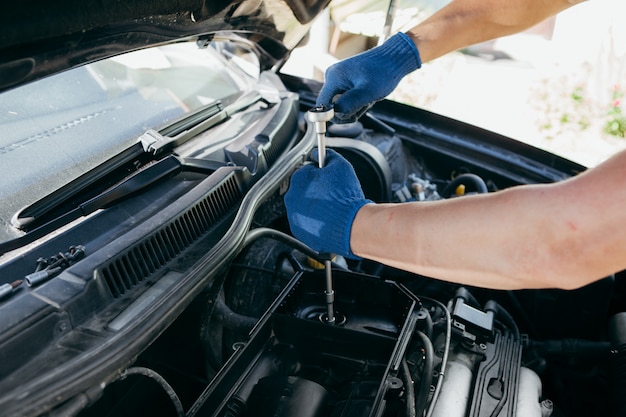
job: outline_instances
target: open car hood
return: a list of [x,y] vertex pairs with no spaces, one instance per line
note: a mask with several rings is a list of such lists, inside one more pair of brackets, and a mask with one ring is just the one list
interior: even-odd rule
[[246,39],[256,48],[263,69],[267,69],[283,59],[302,40],[315,16],[328,4],[330,0],[264,0],[224,1],[194,0],[134,0],[130,1],[66,0],[52,2],[38,0],[3,5],[0,20],[0,87],[1,91],[71,68],[118,54],[155,45],[194,37],[200,40],[233,36]]
[[[327,1],[267,0],[205,3],[201,0],[64,0],[48,3],[25,0],[0,9],[0,123],[0,167],[0,348],[0,415],[14,417],[105,417],[139,415],[162,417],[396,417],[400,415],[460,417],[626,417],[626,282],[622,271],[575,291],[547,290],[501,291],[463,286],[395,269],[371,260],[329,258],[292,237],[283,200],[293,173],[307,162],[318,138],[308,112],[314,107],[321,82],[281,73],[281,63],[308,32],[310,22]],[[463,199],[520,185],[557,182],[579,174],[585,167],[521,142],[408,105],[382,99],[352,125],[327,125],[326,144],[352,163],[367,198],[377,203],[427,204],[446,199]],[[257,54],[261,70],[240,65],[250,50]],[[483,244],[461,234],[450,236],[468,246]],[[153,46],[157,47],[107,59],[103,58]],[[478,222],[471,226],[488,231],[489,224]]]

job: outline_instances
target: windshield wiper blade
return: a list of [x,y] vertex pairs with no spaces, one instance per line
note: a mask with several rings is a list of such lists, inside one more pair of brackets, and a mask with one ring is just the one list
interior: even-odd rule
[[123,181],[61,215],[17,238],[0,243],[0,255],[28,244],[81,217],[86,216],[100,209],[106,208],[159,181],[180,172],[184,166],[184,161],[174,156],[169,156],[132,175]]
[[162,129],[158,132],[151,129],[147,131],[139,137],[138,141],[142,146],[144,151],[156,155],[166,150],[169,150],[186,142],[200,133],[217,125],[227,119],[234,114],[244,110],[261,101],[270,107],[274,105],[256,91],[252,91],[245,94],[231,104],[202,121],[174,136],[168,136],[164,133],[168,129]]
[[[122,199],[186,167],[189,169],[214,170],[220,165],[209,161],[203,161],[198,166],[198,162],[170,155],[145,168],[99,194],[50,220],[38,226],[34,226],[39,218],[43,219],[50,211],[59,205],[58,200],[39,211],[36,217],[31,215],[21,221],[25,224],[33,224],[33,228],[24,235],[8,241],[0,243],[0,255],[27,245],[69,223],[74,220],[92,213],[99,209],[105,208]],[[231,104],[220,110],[220,102],[212,103],[203,111],[162,129],[158,132],[150,130],[143,134],[138,140],[145,153],[156,155],[188,141],[200,133],[222,122],[234,114],[244,110],[257,103],[262,102],[270,108],[275,104],[267,100],[257,92],[248,92]],[[177,132],[176,136],[170,137],[164,134]]]

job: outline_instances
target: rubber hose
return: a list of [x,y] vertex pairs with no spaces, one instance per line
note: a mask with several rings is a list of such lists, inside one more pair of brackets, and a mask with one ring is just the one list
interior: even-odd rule
[[512,330],[516,340],[520,340],[520,333],[516,323],[508,311],[499,304],[492,299],[485,304],[484,311],[493,311],[498,318]]
[[421,340],[424,347],[424,361],[422,375],[415,400],[415,407],[416,415],[422,416],[426,407],[432,382],[434,367],[434,349],[431,341],[422,331],[416,331],[416,333]]
[[407,363],[404,358],[401,363],[401,371],[404,381],[406,389],[405,391],[406,395],[406,417],[416,417],[416,411],[415,390],[413,382],[409,368]]
[[433,320],[428,309],[424,308],[421,308],[420,312],[424,312],[425,317],[424,322],[424,331],[425,335],[429,338],[432,337],[433,333]]
[[480,305],[475,297],[464,287],[459,287],[456,292],[455,294],[455,298],[459,298],[463,299],[466,303],[475,308],[480,308]]
[[444,198],[449,198],[454,192],[457,187],[462,184],[470,183],[474,186],[476,193],[487,193],[488,191],[486,184],[482,178],[475,174],[468,173],[464,173],[459,175],[452,180],[443,190],[441,194]]
[[123,372],[114,380],[123,380],[132,375],[139,375],[147,377],[158,383],[169,397],[176,411],[176,415],[179,417],[184,417],[185,415],[184,409],[180,400],[175,391],[163,377],[155,371],[151,369],[143,367],[130,367]]
[[426,412],[426,417],[431,417],[434,411],[434,407],[441,392],[443,382],[449,355],[450,349],[452,330],[451,328],[452,324],[451,316],[448,308],[442,303],[437,300],[425,297],[422,297],[423,300],[427,300],[440,306],[445,316],[446,329],[443,354],[440,366],[441,368],[435,389],[429,406]]

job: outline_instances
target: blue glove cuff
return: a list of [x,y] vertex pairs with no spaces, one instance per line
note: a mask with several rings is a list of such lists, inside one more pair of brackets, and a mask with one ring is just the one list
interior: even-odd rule
[[341,201],[342,204],[335,204],[333,207],[333,216],[328,218],[328,229],[330,232],[325,236],[329,250],[328,252],[339,254],[351,259],[360,260],[361,258],[352,252],[350,244],[351,231],[353,222],[358,211],[365,205],[374,202],[367,199],[354,199]]
[[398,72],[399,78],[401,78],[417,69],[421,68],[422,62],[418,49],[412,40],[407,34],[401,32],[392,36],[383,44],[383,48],[378,48],[382,58],[385,60],[391,60],[394,64],[394,72]]

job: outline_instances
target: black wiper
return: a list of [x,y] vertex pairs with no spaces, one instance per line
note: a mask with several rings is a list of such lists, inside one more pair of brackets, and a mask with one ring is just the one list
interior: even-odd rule
[[[77,205],[99,194],[125,178],[131,173],[154,162],[155,158],[153,154],[147,152],[139,141],[118,154],[112,158],[89,171],[73,181],[21,210],[13,216],[11,221],[14,226],[23,231],[28,232],[72,209]],[[222,101],[216,100],[204,106],[199,110],[180,119],[170,124],[159,131],[161,135],[175,135],[188,130],[217,114],[223,110]]]
[[142,135],[138,140],[145,151],[156,155],[164,151],[169,150],[186,142],[200,133],[217,125],[227,119],[232,115],[244,110],[261,101],[270,107],[274,104],[264,99],[258,92],[252,91],[243,95],[233,103],[220,110],[216,113],[205,119],[187,128],[181,126],[177,129],[172,128],[166,129],[162,129],[158,132],[154,130],[149,130]]
[[61,215],[32,230],[20,237],[0,244],[0,255],[28,244],[81,217],[86,216],[100,209],[106,208],[130,196],[163,179],[168,178],[181,171],[185,165],[183,160],[174,156],[169,156],[133,174],[122,182],[110,188]]
[[[188,170],[214,171],[222,165],[214,161],[185,159],[168,156],[154,163],[155,156],[182,144],[204,131],[226,120],[232,115],[244,110],[261,101],[271,108],[274,103],[269,102],[256,92],[248,92],[223,109],[219,100],[211,103],[200,110],[158,131],[149,130],[140,137],[137,143],[115,158],[74,181],[61,189],[14,215],[13,223],[28,234],[0,244],[0,255],[35,241],[72,221],[106,207],[160,180],[181,170],[184,165]],[[106,183],[121,174],[125,177],[136,168],[135,172],[115,185],[109,186],[101,192],[91,185],[97,182]],[[137,169],[145,164],[149,168]],[[92,195],[82,201],[85,194]]]

